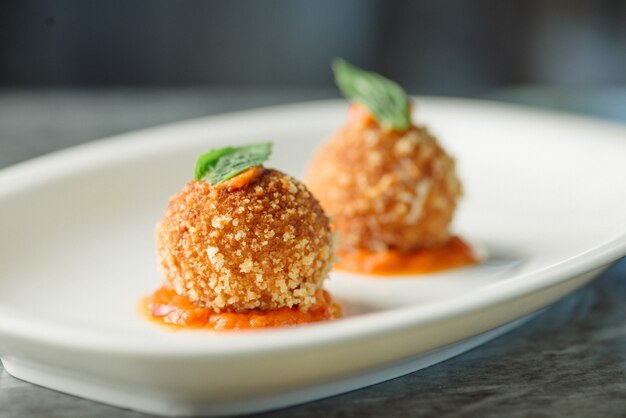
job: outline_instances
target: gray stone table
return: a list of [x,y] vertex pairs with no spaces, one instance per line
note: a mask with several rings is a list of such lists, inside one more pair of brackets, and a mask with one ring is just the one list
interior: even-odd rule
[[[626,259],[622,259],[593,282],[557,303],[522,327],[463,355],[421,371],[387,382],[349,393],[311,403],[259,415],[263,417],[350,417],[354,416],[477,417],[626,417],[626,274]],[[148,90],[0,90],[0,168],[55,150],[98,138],[148,126],[226,111],[304,100],[334,97],[333,90],[170,89]],[[32,385],[13,378],[0,366],[0,418],[29,417],[141,417],[145,415],[84,400]],[[589,101],[589,94],[577,95],[531,90],[500,93],[496,97],[609,116],[626,121],[626,93],[612,90],[605,101],[601,93]]]

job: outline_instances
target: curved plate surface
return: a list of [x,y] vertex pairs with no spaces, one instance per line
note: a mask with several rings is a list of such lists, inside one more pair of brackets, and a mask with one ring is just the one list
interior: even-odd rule
[[416,369],[419,358],[449,358],[449,347],[469,338],[466,348],[488,339],[479,336],[532,313],[582,285],[603,267],[626,253],[626,199],[622,184],[626,176],[626,128],[594,120],[497,103],[452,99],[419,98],[415,119],[429,127],[456,158],[466,192],[453,229],[489,254],[482,265],[420,277],[376,278],[333,272],[327,286],[342,303],[348,316],[338,321],[286,329],[228,333],[188,331],[168,332],[148,322],[138,314],[138,300],[161,283],[155,264],[153,230],[169,198],[190,178],[196,156],[210,147],[274,139],[276,149],[268,165],[299,177],[313,148],[340,126],[345,116],[346,102],[330,101],[264,109],[195,120],[123,135],[32,160],[0,171],[0,354],[9,372],[19,377],[71,393],[118,405],[166,415],[237,413],[277,407],[368,385]]

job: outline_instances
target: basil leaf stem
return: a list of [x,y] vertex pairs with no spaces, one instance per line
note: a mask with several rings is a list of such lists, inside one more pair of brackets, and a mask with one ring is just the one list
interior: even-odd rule
[[343,59],[336,59],[331,63],[337,85],[341,91],[347,98],[359,103],[368,109],[379,123],[394,130],[403,131],[410,127],[410,121],[409,102],[406,94],[399,84],[374,72],[366,71],[354,66]]

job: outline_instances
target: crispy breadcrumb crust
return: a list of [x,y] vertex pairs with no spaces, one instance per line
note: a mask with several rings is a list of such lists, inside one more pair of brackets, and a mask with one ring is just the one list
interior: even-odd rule
[[167,281],[179,294],[183,294],[200,305],[220,310],[244,311],[254,309],[265,310],[296,306],[306,310],[316,302],[315,294],[328,274],[333,260],[333,242],[328,219],[317,201],[302,183],[283,173],[268,169],[246,186],[235,189],[214,187],[203,181],[190,181],[178,194],[171,198],[164,217],[156,229],[157,253],[161,270]]
[[423,127],[412,126],[405,133],[385,129],[374,123],[361,123],[351,120],[321,146],[312,159],[304,181],[333,221],[333,227],[338,231],[342,250],[366,249],[373,251],[396,249],[404,252],[441,245],[449,239],[448,227],[462,192],[461,184],[456,174],[454,161],[442,148],[434,137]]

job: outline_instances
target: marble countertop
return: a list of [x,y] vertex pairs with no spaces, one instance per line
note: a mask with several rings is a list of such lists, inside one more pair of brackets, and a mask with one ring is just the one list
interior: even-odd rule
[[[353,392],[298,406],[259,415],[265,417],[349,417],[353,416],[418,417],[591,417],[626,417],[626,262],[623,258],[591,283],[555,304],[518,329],[460,356],[410,375]],[[99,138],[140,128],[205,115],[260,106],[334,97],[334,90],[304,89],[274,90],[225,89],[93,90],[0,90],[0,168],[46,153]],[[0,417],[142,417],[146,415],[91,402],[26,383],[13,378],[0,365]],[[626,122],[626,114],[601,111],[606,101],[596,97],[595,102],[570,95],[558,96],[530,91],[496,96],[506,99],[603,115]],[[626,91],[621,96],[611,93],[610,100],[621,102],[621,109],[626,109]]]

